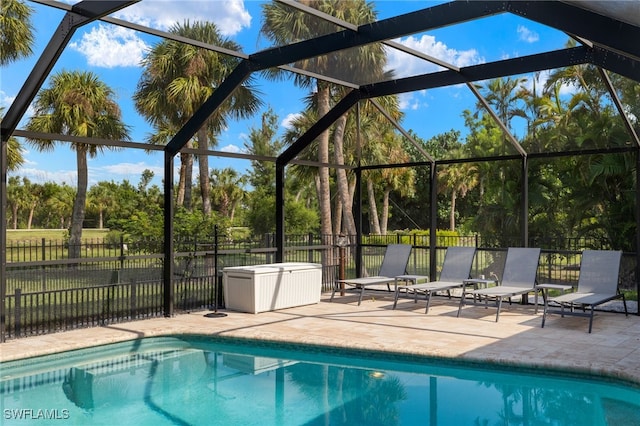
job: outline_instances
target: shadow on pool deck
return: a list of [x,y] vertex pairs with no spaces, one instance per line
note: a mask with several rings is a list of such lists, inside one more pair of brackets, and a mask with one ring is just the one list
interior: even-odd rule
[[0,345],[0,360],[5,361],[146,337],[181,334],[221,335],[230,337],[311,344],[406,353],[487,363],[497,363],[581,371],[630,380],[640,384],[640,317],[634,314],[626,318],[624,314],[599,312],[594,320],[593,333],[587,333],[588,318],[549,316],[545,328],[541,328],[541,314],[534,314],[533,306],[504,305],[499,322],[495,324],[495,308],[469,305],[463,309],[461,317],[457,319],[458,299],[434,298],[428,315],[424,315],[424,302],[415,303],[408,299],[400,299],[397,310],[392,310],[393,300],[389,296],[366,297],[359,307],[355,296],[336,297],[335,302],[328,302],[328,295],[323,295],[322,303],[257,314],[228,311],[227,317],[205,318],[206,311],[180,315],[170,318],[159,318],[11,340]]

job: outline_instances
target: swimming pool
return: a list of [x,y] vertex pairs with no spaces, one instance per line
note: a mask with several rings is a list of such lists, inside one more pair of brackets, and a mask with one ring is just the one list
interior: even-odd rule
[[640,386],[583,376],[522,369],[492,367],[427,358],[315,347],[194,336],[150,338],[2,364],[0,388],[3,424],[154,425],[412,425],[417,424],[440,425],[548,424],[557,425],[640,425]]

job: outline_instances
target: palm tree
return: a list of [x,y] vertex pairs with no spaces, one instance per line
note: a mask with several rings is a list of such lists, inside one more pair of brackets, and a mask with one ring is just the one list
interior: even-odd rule
[[236,208],[244,196],[245,192],[243,188],[245,181],[245,177],[239,175],[237,171],[231,168],[227,168],[220,170],[215,169],[211,171],[212,195],[213,201],[221,215],[229,218],[232,223]]
[[34,32],[31,20],[33,9],[25,4],[23,1],[15,0],[3,0],[0,4],[0,33],[2,36],[0,39],[0,67],[11,62],[32,54],[32,48],[34,41],[33,32]]
[[101,181],[91,187],[88,192],[88,207],[98,213],[98,229],[104,229],[104,215],[105,211],[109,210],[111,206],[115,204],[118,200],[115,195],[114,186],[115,186],[112,182]]
[[[51,77],[50,87],[42,89],[38,94],[35,101],[35,113],[28,122],[27,127],[29,131],[88,137],[121,140],[129,140],[128,128],[121,120],[121,112],[114,98],[114,92],[94,74],[89,72],[63,71]],[[76,153],[78,179],[76,196],[73,206],[69,243],[69,258],[79,258],[83,223],[85,215],[88,179],[87,156],[94,157],[103,150],[104,146],[74,143],[70,146]],[[28,139],[41,151],[48,151],[54,148],[55,140]]]
[[[374,44],[355,49],[338,52],[325,56],[299,61],[295,66],[306,70],[310,70],[317,73],[347,80],[359,80],[363,76],[369,76],[374,80],[380,77],[385,61],[384,51],[381,45]],[[260,32],[278,45],[296,42],[323,34],[334,32],[340,29],[333,24],[304,13],[278,2],[263,5],[263,25]],[[376,20],[376,13],[370,4],[363,0],[344,1],[320,0],[318,1],[303,1],[305,5],[354,24],[370,23]],[[344,94],[344,90],[326,82],[296,75],[295,82],[302,87],[313,88],[315,92],[315,107],[318,117],[324,116],[332,106],[334,96],[340,97]],[[321,220],[321,235],[332,235],[330,175],[327,167],[318,167],[318,196]],[[344,153],[341,141],[345,131],[346,117],[341,117],[335,125],[334,136],[334,160],[338,164],[344,164]],[[317,159],[319,163],[325,164],[329,162],[330,131],[326,130],[317,139]],[[346,172],[339,168],[336,173],[339,200],[345,209],[351,205],[345,205],[349,200],[349,196]]]
[[[239,62],[237,58],[172,40],[166,40],[155,46],[143,61],[144,72],[134,96],[136,108],[142,114],[158,129],[177,129],[185,123],[231,72]],[[261,104],[255,89],[249,84],[250,80],[237,88],[228,100],[212,114],[196,135],[195,141],[200,149],[207,149],[215,144],[215,136],[226,127],[228,119],[248,117],[257,111]],[[171,33],[239,52],[240,46],[233,41],[223,38],[215,24],[208,22],[185,23],[170,28]],[[198,155],[200,188],[203,204],[203,214],[208,217],[211,213],[211,209],[208,154]],[[191,178],[190,169],[188,164],[181,174],[184,184],[188,186]],[[190,161],[186,156],[180,155],[184,163]]]
[[[442,192],[450,194],[450,210],[449,223],[451,232],[456,230],[456,203],[458,196],[463,198],[467,195],[468,191],[474,188],[478,185],[477,169],[472,163],[462,163],[460,164],[451,164],[446,166],[438,171],[438,180],[443,183],[440,188]],[[453,158],[460,158],[459,156]]]

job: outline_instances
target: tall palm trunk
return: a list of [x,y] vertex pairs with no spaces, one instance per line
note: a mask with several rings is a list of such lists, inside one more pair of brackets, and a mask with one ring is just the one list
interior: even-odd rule
[[[209,217],[212,211],[210,195],[209,160],[208,154],[199,154],[198,158],[199,164],[199,176],[200,188],[203,205],[203,213],[204,217]],[[206,127],[204,125],[198,132],[198,145],[200,149],[208,150],[208,140]]]
[[[329,237],[332,233],[331,202],[329,170],[327,166],[320,166],[318,171],[319,175],[319,202],[321,225],[320,233],[324,236]],[[327,84],[318,81],[318,106],[319,116],[322,117],[327,114],[330,109],[330,90]],[[326,129],[318,138],[318,161],[323,164],[329,163],[329,133]]]
[[375,197],[375,192],[372,179],[368,178],[367,181],[367,190],[369,206],[369,217],[371,232],[376,235],[381,235],[380,220],[379,222],[377,207]]
[[453,189],[451,196],[451,201],[450,222],[450,229],[451,231],[455,231],[455,224],[456,226],[455,218],[456,204],[457,196],[457,192]]
[[77,191],[73,207],[70,231],[69,244],[69,258],[81,258],[81,244],[83,224],[85,216],[88,179],[87,150],[82,147],[77,147],[76,151],[77,169]]
[[381,234],[386,236],[388,226],[389,208],[389,196],[392,189],[391,187],[386,187],[383,195],[382,212],[381,223],[380,228],[381,226]]
[[[349,191],[349,187],[346,170],[342,168],[336,168],[336,176],[338,195],[342,205],[342,213],[344,230],[347,235],[356,235],[356,230],[353,214],[352,205],[350,202]],[[334,150],[334,158],[337,165],[344,165],[344,134],[347,118],[346,114],[340,117],[336,122],[335,129],[333,134]]]

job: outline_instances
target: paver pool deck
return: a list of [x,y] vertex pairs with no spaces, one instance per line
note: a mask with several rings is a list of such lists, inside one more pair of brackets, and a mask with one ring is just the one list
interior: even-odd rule
[[409,299],[401,299],[396,310],[392,310],[393,300],[387,296],[366,297],[358,307],[357,298],[351,295],[336,297],[332,303],[325,293],[320,303],[316,304],[256,314],[220,310],[228,316],[216,318],[205,318],[206,310],[171,317],[136,321],[9,340],[0,345],[0,358],[2,362],[146,337],[195,334],[311,344],[415,354],[454,359],[567,370],[591,373],[629,380],[640,384],[640,316],[599,311],[594,319],[593,332],[588,334],[588,318],[548,316],[545,328],[541,328],[541,313],[535,314],[532,306],[503,305],[499,322],[495,323],[495,308],[469,305],[464,308],[460,318],[456,317],[458,306],[456,299],[433,297],[429,314],[424,315],[424,302],[415,303]]

